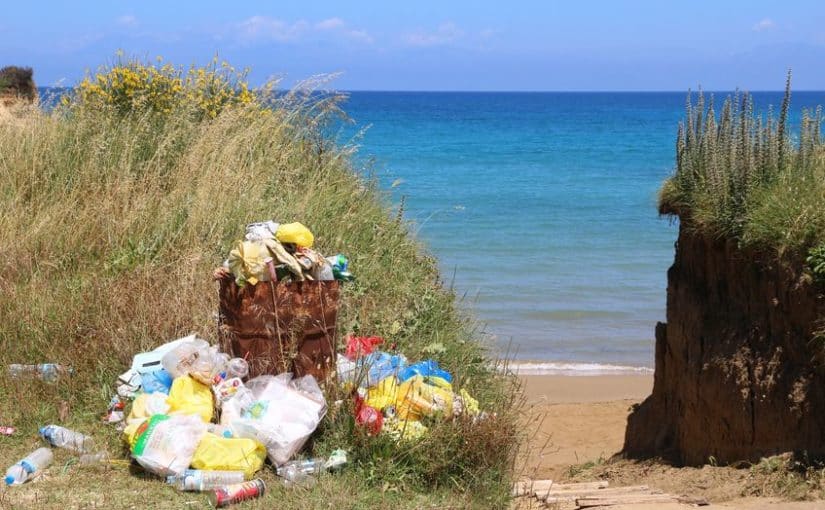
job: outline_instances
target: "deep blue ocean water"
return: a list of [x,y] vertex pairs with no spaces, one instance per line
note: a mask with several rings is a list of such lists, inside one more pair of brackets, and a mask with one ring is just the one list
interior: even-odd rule
[[[453,93],[431,92],[351,92],[343,108],[355,123],[340,130],[340,142],[359,144],[358,161],[376,173],[396,204],[405,196],[405,216],[413,222],[416,234],[439,260],[445,280],[463,295],[462,305],[474,311],[501,349],[517,359],[549,362],[550,372],[571,367],[573,372],[602,370],[590,364],[648,367],[653,365],[654,325],[665,319],[666,271],[672,262],[678,225],[657,215],[656,194],[661,182],[672,172],[677,125],[684,115],[685,93]],[[825,92],[793,92],[790,124],[798,123],[801,109],[825,103]],[[781,104],[782,92],[755,92],[756,111]],[[716,93],[716,112],[726,93]],[[41,97],[57,97],[41,89]]]
[[[656,195],[661,182],[672,172],[677,125],[684,115],[685,93],[468,93],[352,92],[344,108],[356,124],[344,133],[343,140],[359,128],[368,128],[359,140],[361,158],[375,157],[381,182],[388,189],[399,178],[403,182],[391,190],[395,201],[405,196],[407,217],[414,222],[419,236],[439,260],[446,280],[468,297],[463,302],[483,320],[499,346],[523,360],[653,366],[654,324],[665,319],[666,271],[673,259],[677,225],[657,215]],[[791,98],[795,121],[801,108],[825,103],[825,92],[795,92]],[[757,110],[781,104],[781,92],[754,93]],[[717,93],[717,113],[723,96]]]

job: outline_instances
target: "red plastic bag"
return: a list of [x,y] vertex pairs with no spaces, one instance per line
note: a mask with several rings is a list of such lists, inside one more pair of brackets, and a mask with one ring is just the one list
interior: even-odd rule
[[345,355],[348,359],[353,360],[357,358],[372,353],[375,347],[384,343],[384,338],[375,336],[367,337],[357,337],[350,335],[347,338]]
[[383,425],[383,414],[376,409],[363,403],[363,399],[357,396],[356,397],[356,401],[355,420],[357,425],[366,428],[369,435],[376,435],[380,433]]

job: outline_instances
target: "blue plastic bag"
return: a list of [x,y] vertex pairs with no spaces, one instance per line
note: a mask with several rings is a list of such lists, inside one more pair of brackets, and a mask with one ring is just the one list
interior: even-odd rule
[[170,373],[164,369],[141,374],[141,385],[144,392],[149,393],[159,392],[168,394],[172,385],[173,379]]
[[402,370],[407,364],[407,360],[402,354],[392,355],[383,351],[377,350],[357,360],[367,368],[367,379],[366,384],[368,387],[377,384],[386,377],[394,376]]
[[433,360],[425,360],[408,366],[399,371],[397,375],[399,381],[403,382],[412,377],[419,375],[425,378],[425,380],[430,377],[437,377],[446,381],[447,383],[452,384],[452,375],[448,372],[440,368],[437,362]]

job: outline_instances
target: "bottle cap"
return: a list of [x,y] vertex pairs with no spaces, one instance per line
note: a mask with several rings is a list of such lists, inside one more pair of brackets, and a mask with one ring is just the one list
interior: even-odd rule
[[11,475],[7,475],[5,478],[5,482],[7,485],[11,485],[14,484],[16,478]]

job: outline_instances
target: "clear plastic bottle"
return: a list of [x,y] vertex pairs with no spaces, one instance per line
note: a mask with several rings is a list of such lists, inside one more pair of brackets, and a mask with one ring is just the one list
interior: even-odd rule
[[312,488],[317,482],[316,478],[309,472],[306,472],[296,464],[292,462],[289,462],[283,466],[282,466],[277,469],[277,474],[282,477],[284,485],[289,488],[293,487]]
[[249,374],[249,366],[246,360],[242,358],[232,358],[227,362],[226,367],[226,379],[235,378],[235,377],[243,379]]
[[30,479],[38,473],[48,467],[53,461],[53,452],[48,448],[43,447],[36,450],[14,465],[9,468],[6,473],[5,479],[6,485],[16,485],[21,484]]
[[38,378],[46,382],[55,382],[61,375],[72,375],[74,371],[71,367],[59,364],[51,363],[43,364],[10,364],[8,367],[8,372],[11,378]]
[[108,453],[104,451],[100,451],[102,452],[92,453],[80,455],[79,460],[79,464],[85,466],[90,466],[102,464],[106,464],[110,463],[110,457]]
[[325,460],[321,459],[314,459],[310,458],[305,460],[297,460],[289,461],[277,468],[276,472],[280,476],[286,478],[293,475],[297,472],[303,473],[308,475],[319,474],[325,469]]
[[69,450],[80,454],[93,452],[94,446],[93,438],[85,435],[57,425],[48,425],[41,428],[39,432],[41,437],[52,446]]
[[174,485],[181,491],[195,491],[199,492],[225,486],[244,482],[244,473],[241,471],[212,471],[188,469],[181,475],[167,477],[167,483]]

